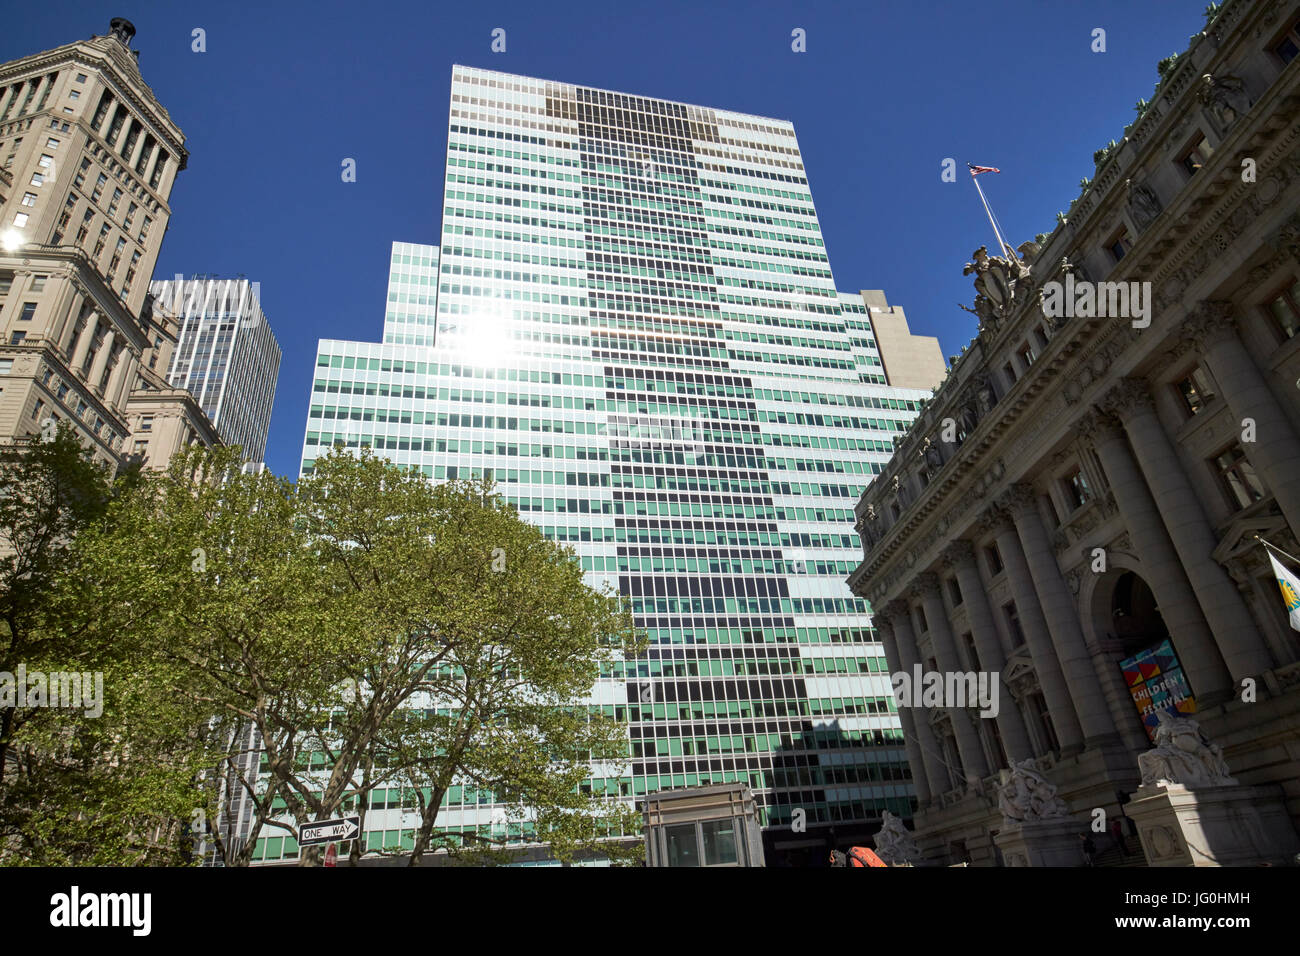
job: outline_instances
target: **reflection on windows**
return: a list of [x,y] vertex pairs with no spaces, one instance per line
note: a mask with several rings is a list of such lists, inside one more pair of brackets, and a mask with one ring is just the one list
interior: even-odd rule
[[707,821],[700,823],[704,855],[704,866],[720,865],[735,865],[738,861],[735,824],[733,819]]
[[664,828],[668,865],[672,867],[695,867],[700,866],[694,823],[669,826]]

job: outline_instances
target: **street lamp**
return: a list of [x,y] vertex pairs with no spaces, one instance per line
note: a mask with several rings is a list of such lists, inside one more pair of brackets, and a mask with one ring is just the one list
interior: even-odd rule
[[22,235],[18,230],[12,228],[0,235],[0,244],[6,252],[15,252],[22,244]]

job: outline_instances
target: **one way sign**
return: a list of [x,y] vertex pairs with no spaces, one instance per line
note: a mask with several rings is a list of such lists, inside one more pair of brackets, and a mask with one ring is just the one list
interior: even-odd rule
[[359,817],[354,816],[345,818],[314,823],[301,827],[299,841],[300,846],[305,847],[326,843],[353,839],[360,833]]

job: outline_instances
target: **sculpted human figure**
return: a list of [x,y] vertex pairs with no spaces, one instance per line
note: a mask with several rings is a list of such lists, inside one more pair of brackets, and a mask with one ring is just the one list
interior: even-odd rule
[[923,446],[922,455],[928,467],[933,470],[938,470],[944,465],[942,454],[938,445],[932,438],[927,437]]
[[885,809],[882,813],[882,828],[874,839],[876,854],[887,864],[894,865],[913,864],[920,859],[920,851],[911,834],[906,828],[902,820]]
[[1014,273],[1007,259],[1000,257],[989,257],[986,246],[981,246],[972,255],[973,260],[964,267],[963,275],[977,273],[974,282],[977,293],[984,295],[1000,313],[1011,305],[1013,293],[1013,277],[1019,274],[1018,263]]
[[1231,777],[1220,747],[1210,742],[1201,731],[1198,722],[1173,711],[1166,710],[1159,713],[1154,748],[1138,757],[1142,786],[1155,786],[1172,783],[1188,786],[1211,786],[1235,784],[1236,780]]
[[1021,822],[1060,817],[1067,815],[1067,808],[1063,800],[1057,797],[1057,789],[1038,771],[1033,759],[1029,758],[1018,763],[1014,762],[998,792],[998,806],[1008,822]]
[[982,375],[977,381],[976,390],[976,399],[980,420],[991,411],[996,403],[996,396],[991,381],[987,375]]
[[1154,192],[1146,185],[1126,180],[1126,186],[1128,190],[1128,205],[1129,211],[1139,229],[1144,229],[1162,212],[1162,207]]
[[1217,77],[1206,73],[1201,79],[1198,98],[1214,115],[1225,128],[1249,110],[1249,99],[1245,92],[1244,85],[1239,78],[1227,74]]

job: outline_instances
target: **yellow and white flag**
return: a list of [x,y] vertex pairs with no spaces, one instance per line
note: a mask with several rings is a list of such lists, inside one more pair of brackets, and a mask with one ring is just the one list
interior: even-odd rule
[[1270,551],[1269,556],[1289,617],[1289,621],[1292,628],[1300,632],[1300,578],[1283,566]]

